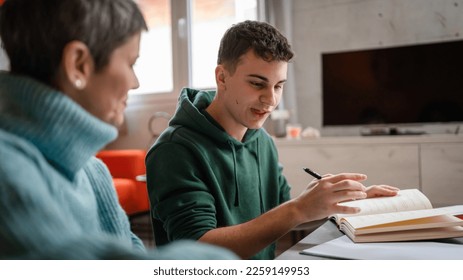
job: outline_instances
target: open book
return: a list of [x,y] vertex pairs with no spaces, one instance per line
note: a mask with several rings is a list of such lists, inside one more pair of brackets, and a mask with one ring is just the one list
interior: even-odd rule
[[336,214],[330,217],[335,220],[340,230],[344,232],[347,236],[355,242],[380,242],[414,240],[438,239],[443,238],[463,237],[463,205],[452,206],[439,208],[433,208],[428,198],[421,192],[417,189],[401,190],[395,197],[381,197],[345,202],[341,203],[342,205],[353,206],[361,208],[361,212],[353,215]]

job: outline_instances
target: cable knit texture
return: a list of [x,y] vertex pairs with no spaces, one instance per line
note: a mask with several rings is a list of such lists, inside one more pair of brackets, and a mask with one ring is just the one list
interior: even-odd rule
[[235,256],[216,248],[200,247],[188,257],[178,253],[193,246],[188,244],[177,247],[153,251],[147,254],[140,239],[131,232],[128,219],[118,202],[109,171],[103,163],[94,157],[97,152],[117,137],[117,129],[91,115],[64,94],[34,80],[5,73],[0,73],[0,259],[96,259],[121,258],[128,259],[165,258],[231,258]]

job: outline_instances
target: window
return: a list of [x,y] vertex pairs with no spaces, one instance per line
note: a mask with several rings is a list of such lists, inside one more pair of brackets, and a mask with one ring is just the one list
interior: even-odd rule
[[140,84],[139,88],[131,92],[134,93],[151,93],[170,92],[173,90],[172,59],[172,37],[170,0],[136,0],[143,13],[148,26],[148,32],[143,32],[140,45],[140,56],[134,68]]
[[135,0],[141,8],[150,30],[142,35],[140,50],[140,57],[134,67],[140,83],[139,89],[131,91],[131,94],[148,94],[171,93],[178,94],[178,90],[185,86],[189,86],[197,88],[215,88],[214,72],[220,40],[224,32],[234,23],[248,19],[257,20],[257,0]]
[[221,39],[224,33],[232,24],[248,19],[256,20],[257,16],[257,5],[256,1],[242,0],[192,0],[192,14],[191,29],[192,53],[191,57],[192,63],[192,86],[195,88],[215,88],[215,81],[214,72],[217,62],[217,55]]

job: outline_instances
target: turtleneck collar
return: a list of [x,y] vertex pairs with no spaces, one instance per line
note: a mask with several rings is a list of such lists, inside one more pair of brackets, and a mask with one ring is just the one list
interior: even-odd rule
[[6,73],[0,73],[0,128],[17,135],[35,145],[48,161],[71,179],[85,165],[88,160],[107,144],[117,137],[117,128],[102,121],[90,114],[63,93],[49,87],[35,80],[25,77],[16,76]]

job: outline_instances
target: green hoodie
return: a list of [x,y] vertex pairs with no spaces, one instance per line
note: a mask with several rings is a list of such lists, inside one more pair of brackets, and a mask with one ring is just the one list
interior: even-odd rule
[[[282,173],[278,160],[277,150],[271,137],[262,129],[248,130],[242,142],[238,141],[225,132],[223,128],[204,111],[214,98],[215,91],[199,91],[191,89],[182,89],[177,110],[168,127],[162,134],[148,153],[146,160],[148,190],[150,198],[156,243],[160,245],[179,239],[198,239],[210,229],[244,223],[264,213],[288,200],[290,188]],[[274,259],[275,244],[271,244],[252,258],[256,259]]]

